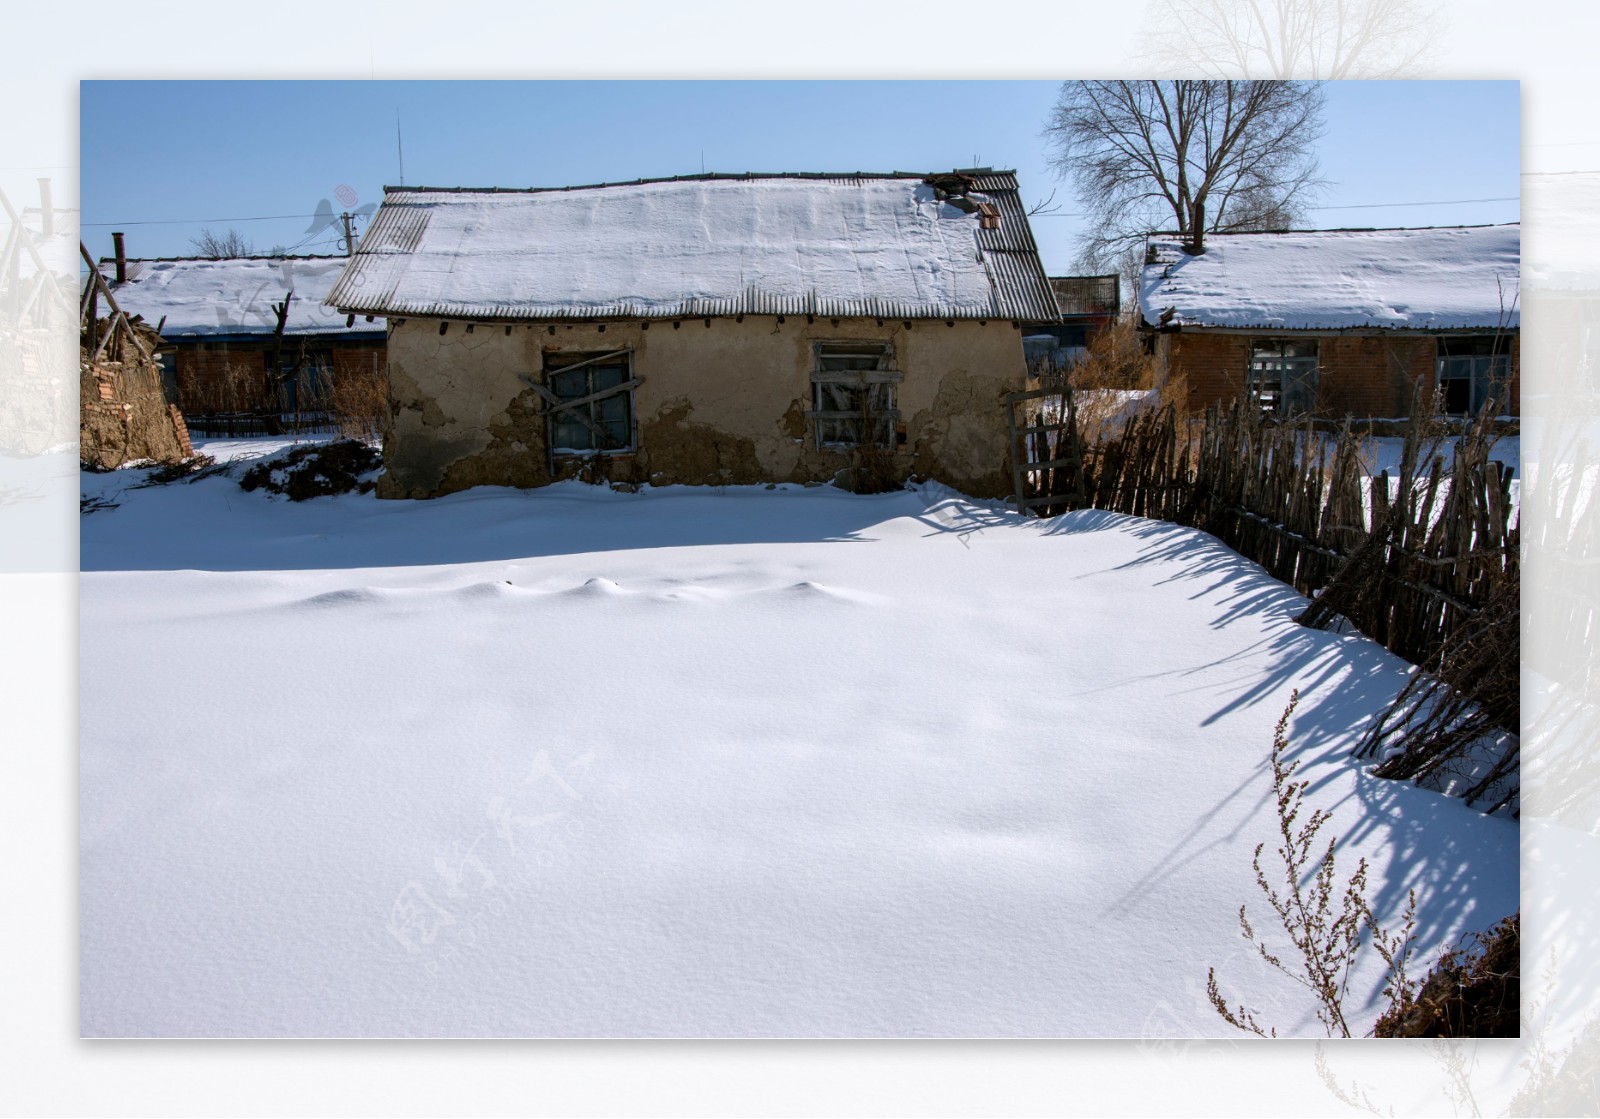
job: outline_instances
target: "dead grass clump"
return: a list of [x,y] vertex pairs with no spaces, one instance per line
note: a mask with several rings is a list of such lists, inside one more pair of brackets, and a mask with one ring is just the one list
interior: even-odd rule
[[271,494],[286,496],[292,501],[301,501],[320,496],[329,496],[352,492],[367,493],[376,487],[375,478],[367,477],[381,468],[381,454],[370,445],[356,440],[341,440],[331,443],[302,446],[282,456],[259,463],[248,470],[240,481],[241,488],[248,492],[264,489]]
[[1519,914],[1512,914],[1485,933],[1476,933],[1470,946],[1446,951],[1415,992],[1409,989],[1379,1019],[1374,1030],[1375,1037],[1426,1038],[1457,1037],[1515,1037],[1520,1035],[1520,949]]
[[349,438],[369,441],[380,439],[388,409],[388,388],[385,376],[380,372],[352,372],[342,373],[331,378],[331,384],[327,392],[327,407],[333,413],[341,434]]

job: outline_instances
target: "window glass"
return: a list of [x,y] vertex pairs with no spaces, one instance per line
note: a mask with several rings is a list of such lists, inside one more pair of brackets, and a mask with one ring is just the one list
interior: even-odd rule
[[622,390],[590,400],[584,399],[617,389],[631,379],[631,355],[596,353],[546,353],[545,358],[547,387],[560,401],[585,401],[551,413],[550,437],[553,450],[557,453],[627,450],[632,448],[632,390]]
[[1266,413],[1285,416],[1313,411],[1317,405],[1318,383],[1318,342],[1314,339],[1264,339],[1253,342],[1248,390]]
[[1510,340],[1508,335],[1443,336],[1438,340],[1437,377],[1441,408],[1446,414],[1465,415],[1479,412],[1489,401],[1504,402],[1510,377]]

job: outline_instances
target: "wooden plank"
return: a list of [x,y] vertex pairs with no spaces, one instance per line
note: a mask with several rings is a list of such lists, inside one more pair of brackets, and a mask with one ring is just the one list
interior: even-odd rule
[[[585,414],[581,412],[574,412],[572,416],[589,429],[596,439],[597,444],[603,441],[606,437],[599,427]],[[561,399],[544,386],[533,382],[528,382],[535,391],[548,402],[559,405],[563,404]],[[547,409],[544,414],[551,415],[564,409],[559,407],[552,409]],[[552,454],[554,443],[552,438],[546,440]]]
[[631,353],[630,349],[623,349],[599,355],[568,365],[551,366],[546,362],[545,373],[564,373],[616,358]]
[[635,377],[630,380],[584,397],[568,399],[559,397],[545,386],[525,376],[520,378],[553,406],[546,409],[543,414],[551,415],[629,391],[643,382],[643,377]]
[[1007,404],[1042,398],[1048,396],[1062,396],[1062,390],[1058,388],[1045,388],[1007,394],[1004,399]]

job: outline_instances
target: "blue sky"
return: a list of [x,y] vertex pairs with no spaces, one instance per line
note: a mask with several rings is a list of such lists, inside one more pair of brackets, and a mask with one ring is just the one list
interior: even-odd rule
[[[709,171],[930,170],[975,164],[1017,169],[1025,198],[1038,203],[1055,191],[1059,212],[1032,221],[1046,266],[1053,274],[1069,270],[1080,226],[1070,188],[1049,168],[1043,129],[1060,83],[1013,81],[845,82],[841,81],[313,82],[95,82],[80,84],[81,198],[84,240],[96,256],[110,253],[112,228],[124,230],[134,256],[185,255],[201,228],[238,229],[260,252],[281,244],[302,252],[337,252],[334,230],[313,231],[312,215],[324,198],[339,212],[340,186],[355,191],[354,208],[380,200],[383,186],[401,181],[395,114],[403,135],[404,181],[410,185],[555,186]],[[1331,181],[1310,221],[1317,227],[1466,224],[1517,220],[1520,128],[1518,82],[1336,82],[1327,87],[1326,135],[1318,148],[1324,177]]]

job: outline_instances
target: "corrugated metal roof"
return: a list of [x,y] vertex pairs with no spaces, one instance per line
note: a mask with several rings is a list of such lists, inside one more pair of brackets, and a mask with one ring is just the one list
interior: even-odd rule
[[978,169],[964,173],[972,188],[1000,211],[997,228],[982,228],[978,217],[942,202],[921,173],[796,173],[685,176],[587,187],[511,189],[386,188],[386,196],[350,264],[328,295],[327,304],[355,313],[497,320],[652,319],[756,314],[843,317],[1054,320],[1059,317],[1012,173]]

